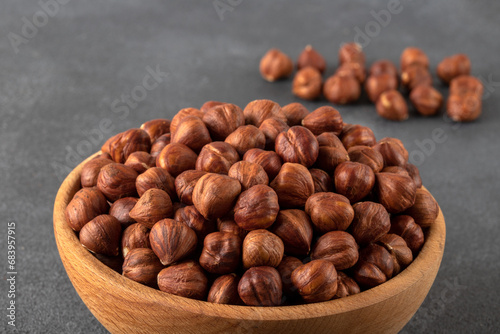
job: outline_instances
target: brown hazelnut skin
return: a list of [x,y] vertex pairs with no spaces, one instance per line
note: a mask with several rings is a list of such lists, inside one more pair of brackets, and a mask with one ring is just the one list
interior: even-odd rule
[[396,166],[388,166],[383,169],[382,172],[387,173],[393,173],[409,177],[410,176],[408,172],[404,167]]
[[226,102],[214,101],[206,101],[200,108],[201,113],[205,113],[212,108],[221,105],[226,104]]
[[253,267],[247,270],[242,276],[238,284],[238,294],[245,305],[254,306],[278,306],[281,304],[282,296],[282,285],[281,278],[278,271],[275,268],[267,266],[262,266],[258,267]]
[[390,90],[396,90],[398,87],[398,79],[394,75],[387,73],[382,73],[375,75],[370,75],[365,82],[365,89],[370,100],[375,103],[383,92]]
[[268,51],[262,58],[260,62],[259,68],[261,76],[267,81],[271,82],[286,78],[292,74],[293,70],[293,63],[291,59],[285,54],[279,50],[275,48]]
[[242,243],[241,239],[237,236],[231,233],[218,232],[214,232],[207,235],[204,240],[204,246],[199,261],[200,264],[207,272],[215,274],[228,274],[236,271],[240,262]]
[[243,160],[261,165],[267,174],[270,181],[274,179],[278,174],[281,169],[282,165],[281,159],[277,153],[273,151],[265,151],[261,149],[251,149],[247,151],[243,157]]
[[268,150],[274,150],[276,137],[277,137],[279,133],[287,131],[289,127],[284,121],[277,119],[273,118],[269,118],[262,122],[259,128],[265,136],[266,140],[265,148]]
[[278,196],[272,188],[266,185],[256,185],[242,192],[238,198],[234,208],[234,219],[240,228],[247,230],[265,229],[271,226],[275,221],[279,211]]
[[228,173],[228,176],[237,180],[241,183],[242,190],[247,190],[256,185],[268,185],[269,181],[269,177],[263,167],[259,164],[246,161],[239,161],[231,166]]
[[474,94],[458,95],[451,95],[451,93],[447,101],[446,110],[447,116],[451,119],[456,122],[470,122],[475,120],[481,115],[482,111],[482,101],[480,96]]
[[452,79],[461,75],[469,75],[470,73],[471,64],[469,58],[464,54],[456,54],[445,58],[438,64],[437,69],[437,75],[444,83],[449,84]]
[[145,226],[139,223],[135,223],[127,227],[123,232],[121,241],[121,245],[122,253],[123,257],[126,257],[128,253],[132,250],[136,248],[151,248],[150,244],[149,237],[150,230]]
[[416,64],[426,69],[429,67],[429,60],[427,56],[421,49],[414,47],[407,47],[402,53],[400,59],[401,69],[403,70],[412,65]]
[[255,126],[251,125],[246,125],[240,127],[230,134],[225,140],[225,142],[231,145],[238,153],[242,158],[248,150],[254,148],[265,149],[266,139],[264,133]]
[[377,243],[385,248],[391,255],[393,259],[394,264],[394,268],[393,275],[397,275],[400,271],[410,264],[413,260],[412,252],[406,243],[404,239],[399,236],[395,234],[387,234],[377,241]]
[[399,213],[413,206],[415,202],[417,189],[415,184],[412,179],[408,176],[392,173],[382,173],[375,173],[376,181],[374,188],[377,197],[380,203],[386,208],[389,213]]
[[320,147],[322,146],[326,146],[336,148],[341,150],[347,153],[347,151],[344,146],[342,142],[337,135],[332,132],[325,132],[317,136],[317,139]]
[[384,160],[384,166],[399,166],[404,167],[408,161],[409,155],[401,140],[395,138],[387,137],[380,140],[373,148],[381,154]]
[[136,197],[137,194],[135,185],[136,179],[138,175],[136,171],[130,167],[117,163],[111,163],[101,168],[101,170],[98,176],[97,187],[106,197],[109,200],[113,202],[124,197]]
[[323,89],[323,93],[326,99],[331,102],[335,104],[348,104],[354,102],[360,98],[361,92],[361,86],[358,80],[354,76],[350,75],[340,75],[336,74],[328,78],[325,82]]
[[129,214],[138,201],[138,198],[132,197],[126,197],[118,200],[113,203],[110,207],[109,211],[109,215],[113,216],[118,219],[122,226],[125,227],[137,222],[132,218],[131,218]]
[[326,172],[320,169],[319,169],[314,168],[309,170],[310,173],[313,179],[314,185],[314,191],[315,193],[322,192],[332,192],[333,190],[333,181],[329,174]]
[[194,116],[185,116],[179,123],[176,130],[172,135],[171,139],[171,143],[178,143],[183,144],[187,146],[195,152],[199,152],[201,148],[212,141],[208,130],[201,118]]
[[174,213],[173,211],[172,202],[168,194],[164,190],[153,188],[146,191],[139,199],[133,208],[129,213],[130,217],[139,223],[144,225],[151,229],[156,222],[163,219],[172,217]]
[[241,191],[241,184],[236,180],[224,175],[211,173],[207,173],[198,180],[193,190],[192,199],[193,203],[196,208],[206,219],[210,220],[222,217],[228,213],[233,207],[235,202]]
[[455,95],[469,95],[469,94],[481,97],[483,93],[484,88],[482,82],[478,78],[468,75],[460,75],[452,80],[450,83],[450,89],[449,87],[450,96]]
[[212,139],[216,141],[223,141],[228,135],[239,127],[245,125],[245,118],[242,109],[236,105],[228,103],[215,106],[207,111],[203,116],[202,119],[209,131]]
[[150,168],[155,166],[156,159],[153,157],[147,152],[142,151],[139,151],[131,153],[124,164],[132,168],[139,174],[143,173],[144,172]]
[[150,235],[150,241],[151,247],[160,260],[163,265],[169,265],[183,259],[189,255],[195,250],[197,243],[197,237],[195,231],[183,223],[170,219],[164,219],[159,221],[151,228]]
[[178,197],[180,201],[184,204],[189,205],[193,205],[192,198],[192,194],[195,186],[198,180],[207,173],[203,171],[193,170],[187,170],[176,177],[175,182],[175,189]]
[[335,73],[336,76],[352,76],[356,78],[356,79],[360,84],[364,82],[366,78],[366,73],[364,67],[360,63],[356,62],[348,62],[340,65],[337,69]]
[[284,163],[277,177],[271,182],[270,186],[274,189],[278,196],[279,205],[282,209],[287,208],[300,207],[304,206],[307,200],[314,192],[314,183],[311,175],[308,169],[302,165],[294,163]]
[[405,168],[407,171],[409,175],[413,180],[417,188],[421,188],[422,186],[422,178],[421,180],[419,169],[414,165],[410,163],[405,164]]
[[240,279],[235,273],[220,276],[213,282],[211,287],[208,293],[207,301],[213,303],[233,305],[239,305],[244,304],[238,294],[238,284]]
[[398,74],[398,71],[396,67],[391,61],[384,59],[376,61],[371,65],[369,72],[369,76],[374,76],[385,73],[390,74],[397,78]]
[[152,144],[150,153],[152,157],[157,158],[161,151],[166,145],[170,144],[171,138],[171,134],[169,133],[161,136]]
[[299,294],[306,303],[311,303],[327,301],[333,298],[337,291],[337,272],[334,265],[329,261],[323,260],[313,260],[310,262],[299,267],[292,272],[291,278],[294,285],[297,289]]
[[289,256],[285,256],[282,260],[277,269],[281,277],[283,288],[283,292],[290,297],[295,297],[297,292],[297,288],[293,284],[291,277],[293,271],[297,268],[303,265],[302,261],[295,257]]
[[203,240],[209,233],[215,232],[216,228],[215,221],[211,220],[206,220],[193,205],[178,209],[175,213],[174,219],[185,224],[189,227],[194,230],[197,236],[198,240]]
[[200,120],[203,116],[205,114],[198,109],[194,108],[184,108],[180,110],[179,110],[177,114],[173,117],[170,126],[170,133],[173,135],[176,131],[179,124],[183,119],[184,118],[188,116],[195,116],[200,118]]
[[298,58],[297,63],[297,67],[299,70],[303,68],[310,67],[314,68],[321,73],[325,72],[326,66],[326,62],[322,55],[315,50],[311,45],[307,45],[301,53]]
[[170,174],[175,177],[187,170],[194,169],[196,164],[197,154],[187,146],[183,144],[179,143],[171,143],[164,147],[164,148],[157,157],[156,166],[164,169]]
[[408,108],[405,100],[399,91],[395,90],[389,90],[382,93],[379,97],[376,103],[376,108],[378,115],[386,119],[394,121],[402,121],[406,120],[409,116]]
[[140,129],[141,129],[147,132],[150,137],[151,141],[151,143],[153,143],[161,136],[165,134],[170,133],[170,120],[166,119],[156,119],[145,122],[141,125]]
[[317,99],[321,95],[322,85],[322,79],[321,72],[313,67],[309,66],[301,69],[295,74],[292,85],[292,93],[296,96],[302,99],[309,100],[313,100]]
[[162,291],[176,295],[193,299],[203,300],[206,298],[208,287],[208,280],[202,268],[194,260],[188,260],[170,266],[160,271],[157,278],[159,289]]
[[300,125],[302,121],[309,113],[308,109],[303,105],[300,103],[296,102],[288,104],[282,107],[282,112],[285,114],[287,121],[286,121],[289,126]]
[[415,256],[422,247],[424,243],[424,235],[422,229],[420,225],[416,224],[414,220],[411,216],[405,215],[391,217],[391,227],[389,233],[397,234],[404,239],[407,245],[412,251]]
[[97,158],[89,161],[84,165],[81,174],[81,183],[82,187],[93,187],[97,185],[97,181],[99,173],[102,167],[113,162],[112,160],[104,158]]
[[356,62],[364,66],[365,62],[365,56],[363,52],[360,44],[352,42],[346,43],[341,46],[339,50],[339,62],[340,64],[352,62]]
[[65,209],[65,216],[67,224],[76,232],[80,231],[85,224],[99,215],[107,213],[109,209],[109,205],[105,197],[95,186],[91,188],[84,188],[79,190],[74,196]]
[[416,194],[414,204],[403,213],[410,216],[414,219],[417,224],[424,228],[433,225],[439,213],[439,207],[436,201],[433,197],[427,190],[423,188],[416,189]]
[[136,186],[139,196],[141,196],[148,190],[154,188],[160,189],[166,191],[170,198],[175,200],[177,196],[175,189],[175,181],[173,177],[169,174],[167,170],[157,167],[153,167],[138,176],[136,180]]
[[87,249],[93,253],[111,256],[115,256],[119,255],[120,240],[122,231],[120,222],[114,217],[109,215],[104,214],[96,217],[82,227],[79,234],[80,243]]
[[354,278],[359,285],[366,288],[370,288],[382,284],[392,277],[394,269],[394,262],[390,253],[382,246],[375,244],[371,244],[362,249],[361,248],[359,261],[354,269]]
[[279,265],[284,255],[284,245],[282,240],[276,235],[264,229],[258,229],[249,232],[243,241],[242,248],[242,260],[243,266],[247,269],[253,267],[265,266],[276,267]]
[[159,272],[164,268],[158,258],[150,248],[135,248],[128,253],[124,260],[122,270],[124,276],[137,282],[154,288],[157,288],[157,277]]
[[311,113],[306,116],[302,121],[302,125],[311,131],[314,135],[318,136],[325,132],[334,134],[338,136],[342,132],[343,124],[342,118],[338,110],[330,106],[323,106],[316,109]]
[[309,167],[313,165],[317,158],[319,153],[319,145],[317,139],[311,131],[305,127],[301,126],[293,126],[286,132],[282,132],[276,137],[275,148],[276,153],[282,158],[284,162],[295,163],[299,163],[307,167]]
[[288,121],[286,117],[278,103],[274,102],[274,101],[262,99],[263,100],[256,100],[249,102],[243,111],[245,118],[245,123],[251,125],[258,127],[262,124],[263,121],[269,118],[274,118],[279,119],[285,122]]
[[201,170],[207,172],[214,173],[227,174],[231,166],[239,160],[239,156],[237,151],[229,144],[224,142],[213,142],[204,146],[201,151],[196,161],[196,165],[195,166],[196,170]]
[[402,71],[401,76],[401,82],[404,87],[410,91],[420,85],[425,85],[432,86],[432,76],[428,69],[421,66],[417,64],[409,65],[405,70]]
[[381,204],[373,202],[366,201],[364,202],[360,202],[353,205],[354,215],[353,221],[350,228],[350,232],[358,244],[363,245],[379,240],[384,235],[388,233],[390,228],[390,217],[386,209]]
[[347,161],[338,165],[334,173],[335,188],[336,192],[344,196],[349,199],[352,204],[359,201],[368,195],[371,191],[375,183],[375,174],[369,166],[356,162]]
[[141,129],[130,129],[126,131],[118,134],[108,139],[101,148],[101,152],[110,154],[112,160],[118,163],[124,163],[130,154],[137,151],[142,151],[149,152],[151,147],[151,140],[149,134],[145,131]]
[[321,233],[337,230],[346,230],[352,222],[354,215],[354,211],[348,199],[341,195],[333,193],[316,193],[308,198],[305,207],[305,211],[311,218],[312,223],[315,229]]
[[328,260],[334,264],[336,269],[341,270],[347,269],[355,265],[358,260],[359,255],[358,250],[358,246],[351,234],[343,231],[333,231],[323,234],[316,242],[311,253],[311,257],[313,260],[318,259]]
[[339,298],[341,298],[356,294],[361,292],[359,285],[358,285],[354,279],[350,277],[346,274],[344,272],[338,271],[337,274],[337,285],[338,287],[336,295],[335,295],[334,299]]
[[368,146],[372,146],[376,144],[376,140],[375,136],[373,132],[369,127],[358,125],[351,125],[347,127],[344,126],[343,130],[339,137],[344,145],[345,149],[349,150],[350,147],[361,145]]
[[370,167],[375,173],[379,172],[383,169],[384,165],[384,159],[382,155],[371,147],[367,146],[352,146],[348,151],[350,161],[364,164]]
[[225,232],[232,233],[238,236],[243,240],[248,233],[249,232],[239,227],[231,216],[227,216],[227,217],[217,219],[217,228],[219,232]]
[[429,116],[436,115],[441,108],[443,104],[443,99],[442,94],[431,86],[423,85],[419,85],[412,90],[410,94],[410,100],[412,104],[418,112],[420,114],[424,116]]
[[304,211],[296,209],[292,209],[290,210],[283,210],[279,212],[275,223],[271,227],[270,231],[280,237],[284,245],[285,252],[292,255],[303,256],[308,254],[310,250],[313,236],[313,231],[310,219],[308,215]]

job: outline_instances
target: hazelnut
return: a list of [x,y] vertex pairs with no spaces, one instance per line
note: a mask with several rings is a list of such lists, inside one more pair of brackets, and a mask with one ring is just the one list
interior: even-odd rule
[[201,170],[207,172],[214,173],[227,174],[231,166],[239,160],[239,156],[237,151],[229,144],[224,142],[213,142],[204,146],[201,151],[196,161],[196,165],[195,166],[196,170]]
[[311,253],[311,257],[313,260],[317,259],[321,259],[329,261],[334,264],[336,269],[341,270],[347,269],[355,265],[358,260],[359,255],[358,252],[358,246],[351,234],[343,231],[332,231],[324,234],[318,239],[313,248]]
[[392,277],[394,269],[394,262],[390,253],[382,246],[375,244],[371,244],[364,248],[360,252],[360,258],[354,270],[354,278],[360,286],[370,288],[382,284]]
[[300,103],[295,102],[289,104],[282,107],[282,112],[285,114],[287,121],[286,121],[289,126],[300,125],[302,121],[309,113],[308,109]]
[[352,235],[358,244],[362,245],[377,241],[384,235],[389,232],[390,226],[390,217],[386,209],[381,204],[367,201],[365,202],[360,202],[353,205],[354,215],[350,230]]
[[385,167],[390,166],[400,166],[402,167],[406,165],[409,157],[409,154],[401,140],[397,139],[398,138],[385,137],[378,142],[373,148],[381,154],[383,158]]
[[397,121],[401,121],[406,120],[409,116],[408,108],[405,100],[401,94],[396,90],[389,90],[382,93],[379,97],[376,103],[376,108],[378,115],[389,120]]
[[217,219],[217,228],[219,232],[225,232],[232,233],[238,236],[243,240],[248,233],[249,232],[239,227],[234,220],[232,216],[228,216],[226,217]]
[[124,276],[135,281],[148,286],[153,287],[157,287],[157,277],[159,272],[164,268],[158,258],[150,248],[135,248],[128,253],[124,260],[122,270]]
[[424,228],[433,225],[439,213],[439,207],[437,203],[431,194],[425,189],[420,188],[416,190],[416,194],[414,204],[407,209],[404,214],[412,217],[417,224]]
[[351,42],[343,44],[339,50],[339,63],[342,64],[352,62],[356,62],[363,66],[364,66],[365,62],[365,56],[362,50],[362,46],[357,43]]
[[195,207],[205,218],[209,220],[222,217],[231,210],[237,198],[241,191],[241,184],[236,180],[224,175],[211,173],[207,173],[198,180],[194,188],[192,195],[192,200]]
[[320,147],[325,146],[337,148],[347,152],[342,142],[336,134],[332,132],[325,132],[317,136],[317,139]]
[[172,202],[168,194],[164,190],[153,188],[146,191],[140,198],[129,214],[131,218],[151,229],[156,222],[165,218],[169,218],[173,216],[173,211]]
[[415,256],[423,246],[424,240],[424,235],[422,229],[420,225],[416,224],[414,220],[411,216],[405,215],[398,216],[393,216],[391,219],[391,227],[389,233],[397,234],[404,239],[407,245],[412,251]]
[[282,158],[284,162],[295,163],[299,163],[307,167],[312,166],[318,157],[319,149],[319,145],[317,139],[311,131],[305,127],[301,126],[293,126],[286,132],[282,132],[276,137],[275,150],[278,155]]
[[371,65],[369,72],[369,76],[376,76],[380,74],[389,74],[397,78],[398,76],[398,71],[396,67],[391,61],[384,59],[376,61]]
[[302,165],[294,163],[285,163],[276,177],[271,183],[270,186],[274,189],[277,194],[280,207],[285,208],[300,207],[304,206],[307,200],[314,192],[314,183],[312,177],[307,168]]
[[417,64],[409,65],[409,66],[401,72],[401,79],[402,85],[410,91],[420,85],[424,85],[431,86],[432,84],[432,77],[428,69],[421,66]]
[[102,167],[113,162],[112,160],[104,158],[96,158],[98,159],[93,159],[89,161],[83,166],[81,174],[81,183],[82,187],[94,187],[97,185],[97,181],[99,173]]
[[159,289],[165,292],[180,296],[194,299],[203,300],[206,298],[208,287],[208,279],[199,264],[192,260],[188,260],[183,262],[172,265],[160,271],[157,277]]
[[101,152],[101,154],[96,155],[93,159],[103,158],[104,159],[112,160],[112,158],[110,154],[108,153]]
[[200,265],[207,271],[210,273],[219,274],[228,274],[235,271],[240,263],[240,259],[242,243],[239,237],[231,233],[218,232],[214,232],[207,235],[204,240],[204,246],[199,261]]
[[437,75],[444,83],[449,84],[452,79],[461,75],[469,75],[470,71],[471,65],[469,58],[464,54],[456,54],[445,58],[438,64],[437,69]]
[[131,218],[129,214],[138,201],[138,198],[132,197],[126,197],[118,200],[113,203],[110,207],[109,211],[109,215],[113,216],[120,222],[123,227],[126,227],[137,222],[132,218]]
[[293,271],[304,264],[296,257],[289,256],[285,256],[282,260],[277,269],[281,277],[283,288],[283,292],[290,297],[295,297],[297,290],[293,284],[291,277]]
[[123,235],[121,240],[122,252],[124,259],[130,251],[137,248],[151,248],[149,239],[149,235],[150,231],[147,227],[143,225],[138,223],[134,223],[126,228],[123,232]]
[[371,147],[367,146],[352,146],[348,151],[350,161],[364,164],[368,166],[376,173],[382,170],[384,164],[384,160],[382,155],[376,150]]
[[244,110],[243,109],[246,124],[250,124],[259,127],[265,119],[272,118],[280,119],[286,123],[287,119],[280,106],[276,102],[269,100],[255,100],[248,103]]
[[265,148],[268,150],[274,150],[275,146],[275,140],[279,133],[287,131],[289,127],[284,121],[277,119],[273,118],[269,118],[262,122],[259,128],[265,136],[266,140]]
[[120,240],[122,231],[120,222],[112,216],[104,214],[96,217],[83,226],[79,234],[80,243],[88,250],[94,253],[111,256],[115,256],[119,255]]
[[135,197],[137,193],[135,185],[136,179],[138,175],[136,171],[130,167],[117,163],[111,163],[102,167],[98,176],[97,187],[106,197],[106,198],[112,202],[124,197]]
[[313,236],[313,232],[310,219],[304,211],[295,209],[285,210],[280,211],[276,219],[276,222],[271,226],[271,231],[279,237],[280,237],[283,242],[285,251],[287,254],[298,255],[306,255],[309,253]]
[[242,260],[244,268],[247,268],[263,266],[277,267],[280,263],[284,254],[284,245],[282,240],[276,235],[264,229],[258,229],[249,232],[243,241],[242,250]]
[[364,82],[366,78],[366,74],[363,65],[357,62],[348,62],[341,64],[337,69],[334,76],[352,76],[356,78],[356,79],[360,84]]
[[171,143],[164,147],[164,148],[157,157],[156,166],[164,169],[170,174],[175,177],[187,170],[194,169],[196,162],[197,158],[197,154],[187,146],[183,144],[179,143]]
[[395,234],[386,234],[379,239],[377,243],[385,248],[391,255],[393,259],[394,265],[394,269],[393,274],[396,275],[403,269],[411,263],[413,259],[412,252],[406,243],[404,239],[399,236]]
[[147,190],[155,188],[160,189],[164,191],[169,195],[171,199],[175,199],[177,196],[175,189],[174,179],[169,173],[166,169],[161,168],[157,167],[153,167],[138,176],[136,180],[136,186],[139,196],[142,196]]
[[343,130],[339,137],[341,140],[344,146],[347,150],[351,147],[361,145],[369,146],[373,146],[376,144],[376,140],[375,136],[373,132],[369,127],[358,125],[352,125],[348,127],[344,126]]
[[196,184],[199,179],[207,173],[203,171],[193,170],[187,170],[176,177],[175,182],[175,187],[177,195],[180,201],[184,204],[189,205],[193,205],[192,198],[193,191]]
[[331,102],[335,104],[348,104],[354,102],[360,98],[361,92],[361,86],[357,78],[351,75],[343,75],[335,74],[327,79],[323,87],[323,93],[326,99]]
[[375,175],[373,171],[369,166],[356,162],[347,161],[338,165],[334,173],[335,186],[336,192],[346,197],[353,203],[357,202],[367,196],[371,191],[375,183]]
[[354,279],[350,277],[346,274],[344,272],[338,271],[337,274],[337,287],[338,285],[337,292],[334,298],[341,298],[356,294],[361,292],[359,285],[358,285]]
[[150,241],[151,247],[160,260],[163,265],[170,265],[181,260],[191,254],[195,250],[197,242],[197,236],[193,229],[192,229],[183,223],[170,219],[164,219],[159,221],[151,228],[150,235]]
[[170,133],[170,120],[166,119],[155,119],[146,122],[141,125],[140,129],[141,129],[147,132],[150,137],[151,143],[153,143],[161,136],[165,134]]
[[321,73],[325,72],[326,67],[326,63],[322,55],[317,52],[311,45],[307,45],[304,49],[299,56],[297,63],[297,67],[299,70],[303,68],[310,67],[314,68]]
[[446,111],[449,118],[456,122],[470,122],[475,120],[481,115],[482,111],[482,102],[481,97],[474,94],[467,94],[465,95],[450,95],[447,101]]
[[341,149],[333,147],[325,146],[321,146],[319,149],[319,153],[316,162],[315,166],[323,170],[328,173],[332,174],[335,170],[339,164],[349,160],[348,153],[343,148]]
[[219,277],[214,281],[208,293],[207,301],[213,303],[233,305],[239,305],[244,304],[238,294],[238,289],[239,277],[235,274],[227,274]]
[[409,177],[409,173],[408,172],[404,167],[396,166],[388,166],[383,169],[382,172],[387,173],[393,173]]
[[175,213],[174,219],[179,222],[182,222],[195,231],[198,240],[203,240],[209,233],[215,232],[216,228],[215,221],[206,220],[193,205],[178,209]]
[[200,108],[201,113],[205,113],[212,108],[221,105],[226,104],[226,102],[214,101],[206,101]]
[[81,230],[83,226],[96,217],[100,215],[108,212],[109,205],[104,195],[95,187],[91,188],[86,188],[80,189],[66,207],[65,214],[66,221],[73,230],[77,232]]
[[236,105],[228,103],[224,104],[218,105],[210,109],[203,115],[202,119],[209,131],[212,139],[218,141],[223,141],[228,135],[239,127],[245,125],[245,118],[242,109]]
[[241,183],[242,190],[247,190],[256,185],[267,185],[269,182],[269,178],[266,172],[262,166],[256,163],[245,161],[239,161],[231,166],[228,173],[228,176],[237,180]]
[[338,136],[342,131],[343,123],[342,118],[338,110],[330,106],[323,106],[318,108],[311,113],[306,116],[302,121],[302,125],[311,131],[313,134],[318,136],[324,133],[332,133]]
[[279,211],[278,197],[275,191],[270,187],[266,185],[256,185],[242,192],[239,197],[234,207],[234,219],[240,228],[247,230],[265,229],[271,226],[274,222]]
[[295,269],[292,273],[291,278],[294,285],[297,289],[299,294],[306,303],[312,303],[316,302],[327,301],[333,298],[337,291],[337,272],[334,265],[329,261],[318,259],[320,260],[314,260]]
[[410,163],[405,164],[405,168],[407,171],[409,175],[413,180],[417,188],[421,188],[422,186],[422,178],[421,180],[419,169],[414,165]]
[[156,159],[147,152],[142,151],[138,151],[130,154],[125,163],[126,166],[130,167],[135,170],[139,174],[144,172],[150,168],[155,166]]
[[112,160],[118,163],[124,163],[130,154],[137,151],[142,151],[149,152],[151,147],[151,140],[149,134],[145,131],[141,129],[130,129],[112,137],[105,142],[101,148],[101,152],[110,154]]
[[173,134],[171,138],[171,143],[178,143],[183,144],[196,152],[200,152],[201,148],[212,141],[208,130],[205,124],[200,117],[192,116],[185,116],[178,124],[176,130]]
[[423,85],[419,85],[412,90],[410,94],[410,100],[415,108],[421,115],[426,116],[431,116],[437,114],[442,106],[443,100],[442,94],[431,86]]
[[265,151],[261,149],[249,149],[243,157],[243,160],[261,165],[267,174],[269,178],[269,180],[273,180],[278,174],[282,166],[282,162],[281,159],[277,153],[273,151]]
[[382,73],[375,75],[370,75],[365,82],[365,89],[369,99],[375,103],[383,92],[390,90],[397,90],[398,86],[398,79],[393,75],[389,73]]
[[255,126],[251,125],[247,125],[240,127],[231,133],[224,141],[234,147],[240,156],[242,156],[249,150],[253,148],[265,149],[266,139],[264,133]]
[[480,97],[482,96],[484,88],[482,82],[478,79],[472,76],[468,75],[462,75],[453,79],[450,83],[450,95],[474,95]]
[[161,136],[152,144],[150,153],[152,157],[156,159],[162,150],[166,145],[170,144],[171,140],[171,134],[169,133]]
[[267,266],[263,266],[259,267],[252,267],[245,272],[238,283],[238,293],[244,304],[251,306],[277,306],[281,304],[282,294],[282,283],[279,273],[275,268]]
[[173,135],[176,131],[179,124],[183,119],[184,118],[188,116],[195,116],[200,118],[200,120],[203,116],[205,114],[198,109],[194,108],[184,108],[180,110],[179,110],[177,114],[173,117],[170,126],[170,133]]
[[322,192],[332,192],[333,190],[333,183],[332,179],[327,172],[324,171],[320,169],[316,169],[314,168],[309,170],[310,173],[313,179],[314,185],[314,191],[315,193]]
[[399,213],[409,208],[414,205],[415,201],[417,188],[412,179],[408,176],[392,173],[382,173],[375,173],[376,181],[374,189],[380,203],[386,208],[389,213]]
[[259,68],[261,76],[266,80],[270,82],[289,77],[293,71],[293,63],[291,59],[284,53],[277,49],[273,48],[268,51],[261,59]]
[[346,230],[352,222],[354,215],[353,207],[350,204],[349,200],[345,197],[341,195],[333,193],[317,193],[309,197],[305,205],[305,211],[311,218],[312,223],[315,229],[321,233],[337,230]]
[[322,84],[322,79],[321,72],[317,69],[313,67],[309,66],[300,69],[295,75],[292,86],[292,93],[296,96],[302,99],[309,100],[314,100],[318,98],[321,94]]
[[400,61],[401,65],[401,69],[404,70],[409,66],[417,64],[419,66],[426,69],[429,67],[429,60],[427,56],[421,49],[414,47],[408,47],[402,51]]

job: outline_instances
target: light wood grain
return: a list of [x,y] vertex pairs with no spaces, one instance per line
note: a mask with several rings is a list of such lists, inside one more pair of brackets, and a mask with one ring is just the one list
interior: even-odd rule
[[80,187],[80,175],[83,163],[71,172],[59,189],[54,205],[54,232],[60,256],[70,280],[83,301],[98,320],[112,333],[302,333],[398,333],[415,313],[427,295],[437,274],[444,250],[445,238],[445,222],[441,209],[435,224],[429,229],[423,249],[413,263],[397,276],[386,283],[357,295],[337,300],[306,305],[265,308],[240,306],[220,305],[183,298],[152,289],[125,278],[107,267],[95,258],[81,246],[77,237],[65,222],[64,210],[74,194]]

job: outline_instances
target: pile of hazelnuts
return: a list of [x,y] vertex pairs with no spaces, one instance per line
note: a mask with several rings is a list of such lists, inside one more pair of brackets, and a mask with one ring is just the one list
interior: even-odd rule
[[[395,121],[404,121],[410,116],[405,98],[398,88],[401,82],[403,92],[409,95],[409,100],[417,112],[424,116],[438,115],[443,103],[443,95],[432,86],[432,76],[429,70],[429,58],[420,48],[408,47],[402,52],[400,60],[401,74],[392,62],[384,59],[373,62],[366,76],[365,63],[365,56],[360,45],[355,43],[347,43],[342,45],[339,51],[339,65],[334,74],[323,83],[322,76],[326,69],[326,62],[323,56],[309,45],[300,54],[297,61],[297,71],[293,79],[292,93],[303,100],[315,100],[323,96],[329,101],[335,104],[349,104],[360,100],[362,84],[371,103],[375,103],[377,112],[381,117]],[[465,54],[457,54],[443,59],[437,66],[437,74],[443,83],[450,86],[446,109],[447,114],[453,121],[464,122],[476,120],[481,115],[483,87],[481,81],[470,75],[471,62]],[[294,64],[290,57],[277,49],[271,49],[262,58],[260,64],[260,73],[264,79],[271,82],[289,77],[293,74]]]
[[371,129],[365,126],[344,123],[339,112],[331,106],[323,106],[310,113],[300,102],[282,106],[270,100],[254,100],[243,109],[234,104],[212,101],[207,102],[200,108],[183,108],[171,120],[155,119],[111,137],[102,147],[101,153],[84,164],[81,170],[81,188],[74,196],[65,210],[67,223],[76,233],[82,245],[103,262],[127,278],[168,293],[215,303],[260,306],[272,306],[319,302],[349,296],[384,283],[405,269],[418,254],[423,245],[426,231],[436,220],[439,208],[431,194],[423,188],[418,169],[408,162],[408,153],[401,141],[395,138],[376,139]]

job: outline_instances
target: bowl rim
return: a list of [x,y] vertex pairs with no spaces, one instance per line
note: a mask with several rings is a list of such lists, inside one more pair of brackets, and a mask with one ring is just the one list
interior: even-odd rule
[[[81,189],[80,178],[83,165],[102,152],[97,152],[86,159],[70,172],[61,185],[56,196],[53,214],[53,221],[54,233],[60,257],[67,272],[68,264],[64,261],[62,253],[71,253],[82,261],[97,274],[116,289],[133,295],[139,300],[143,299],[164,305],[170,305],[177,309],[183,309],[196,314],[230,319],[263,321],[267,320],[286,319],[293,320],[323,317],[363,309],[397,295],[409,289],[421,279],[430,268],[430,263],[441,262],[444,251],[446,232],[444,217],[440,207],[438,216],[434,224],[430,226],[426,234],[426,240],[419,254],[411,264],[395,277],[380,285],[360,293],[339,299],[316,303],[285,306],[263,307],[217,304],[174,295],[142,285],[121,275],[101,262],[81,245],[76,234],[65,221],[65,208],[76,192]],[[63,243],[72,245],[72,248],[62,246]]]

